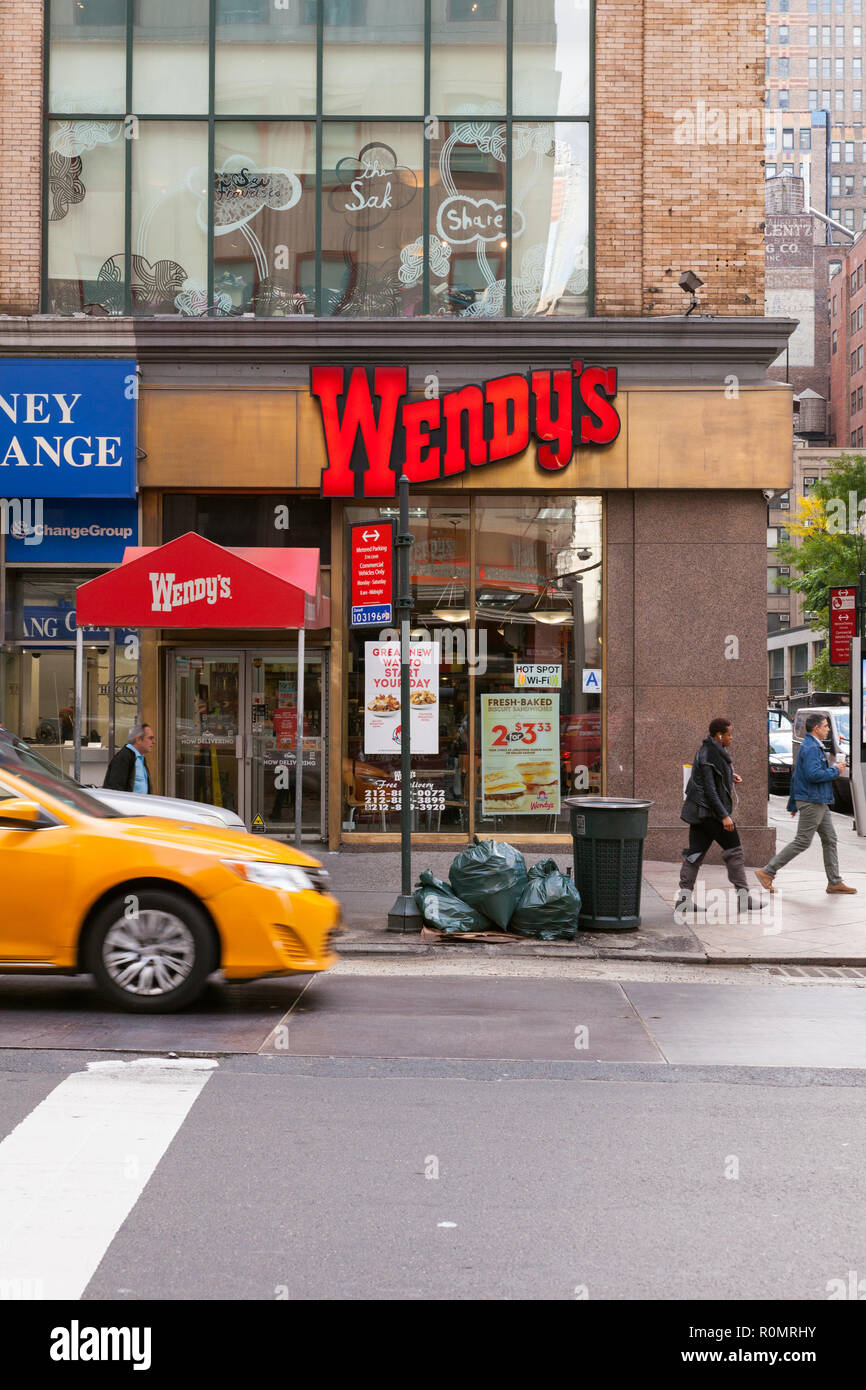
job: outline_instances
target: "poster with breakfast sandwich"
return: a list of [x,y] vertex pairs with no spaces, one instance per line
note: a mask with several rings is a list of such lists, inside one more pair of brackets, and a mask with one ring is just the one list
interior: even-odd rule
[[481,725],[482,749],[481,780],[482,814],[559,814],[560,808],[559,695],[551,693],[513,694],[481,695]]
[[[400,642],[366,642],[365,647],[364,754],[399,752],[402,726]],[[439,643],[411,642],[410,647],[410,709],[411,753],[416,754],[438,754],[439,748]]]

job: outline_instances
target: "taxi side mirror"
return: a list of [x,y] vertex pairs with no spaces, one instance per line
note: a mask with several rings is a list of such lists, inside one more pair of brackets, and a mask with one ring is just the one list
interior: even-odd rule
[[43,810],[37,803],[21,798],[11,798],[0,801],[0,829],[36,829],[45,822]]

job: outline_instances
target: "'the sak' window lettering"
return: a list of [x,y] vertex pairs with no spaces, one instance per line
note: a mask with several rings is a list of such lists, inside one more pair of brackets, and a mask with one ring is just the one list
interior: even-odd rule
[[324,366],[311,368],[311,392],[320,405],[328,463],[322,474],[322,497],[386,498],[395,496],[397,479],[403,470],[413,483],[432,482],[465,473],[471,468],[516,457],[535,439],[539,467],[549,472],[566,468],[578,446],[611,444],[619,434],[620,418],[613,402],[617,389],[617,369],[585,365],[576,360],[569,369],[531,371],[527,375],[511,374],[443,393],[437,398],[408,400],[408,369],[403,366],[360,367]]

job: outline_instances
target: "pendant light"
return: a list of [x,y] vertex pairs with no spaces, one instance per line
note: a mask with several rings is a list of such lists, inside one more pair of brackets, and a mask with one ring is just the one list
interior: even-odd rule
[[457,528],[463,518],[459,514],[448,517],[454,528],[454,572],[432,611],[432,616],[441,621],[455,624],[468,622],[471,616],[470,608],[459,605],[458,594],[462,598],[465,592],[465,586],[458,583],[457,569]]
[[537,622],[547,625],[561,625],[573,620],[573,607],[567,595],[555,587],[552,580],[548,578],[537,602],[530,611],[530,616]]

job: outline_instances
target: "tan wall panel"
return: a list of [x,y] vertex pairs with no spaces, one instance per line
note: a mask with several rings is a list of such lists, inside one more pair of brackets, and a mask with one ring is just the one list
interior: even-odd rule
[[723,390],[695,390],[676,393],[636,389],[628,392],[629,450],[628,487],[635,489],[664,488],[754,488],[785,487],[792,477],[792,399],[790,391],[741,390],[737,398],[726,399]]
[[[571,463],[559,473],[537,468],[534,445],[517,458],[474,470],[463,477],[446,480],[448,488],[544,490],[626,488],[731,488],[784,487],[791,479],[792,416],[790,390],[740,389],[738,397],[726,398],[723,388],[672,391],[638,387],[620,391],[616,400],[623,428],[611,446],[577,449]],[[187,391],[149,389],[143,390],[139,439],[148,456],[140,465],[141,487],[301,487],[319,490],[326,459],[318,404],[304,391],[230,389]]]
[[212,389],[184,390],[144,388],[140,397],[139,443],[148,456],[139,465],[140,487],[204,487],[289,488],[297,486],[297,392],[284,390]]
[[297,486],[320,491],[322,473],[327,463],[320,409],[317,400],[307,392],[297,392],[297,436],[298,444],[297,459],[298,479]]

